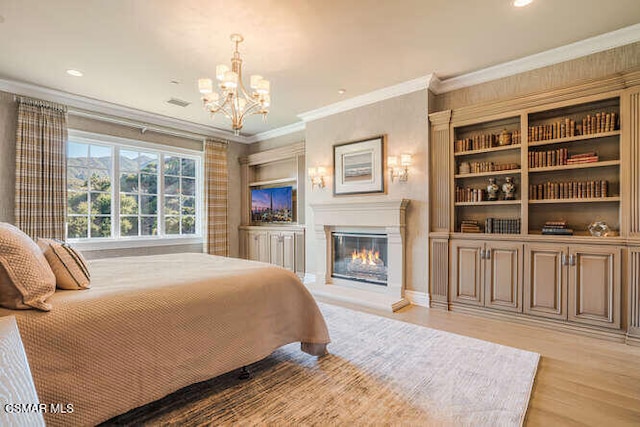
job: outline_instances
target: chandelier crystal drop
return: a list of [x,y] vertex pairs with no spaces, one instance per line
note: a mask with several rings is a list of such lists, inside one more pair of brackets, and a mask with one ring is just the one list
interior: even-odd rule
[[216,65],[216,74],[218,89],[214,91],[213,79],[207,78],[198,79],[198,89],[201,94],[204,108],[212,114],[221,113],[230,120],[235,134],[239,135],[246,116],[259,113],[265,121],[270,103],[270,82],[259,75],[251,75],[250,80],[251,94],[247,92],[242,81],[242,60],[237,46],[245,39],[239,34],[232,34],[230,38],[235,45],[235,50],[231,59],[231,67],[224,65]]

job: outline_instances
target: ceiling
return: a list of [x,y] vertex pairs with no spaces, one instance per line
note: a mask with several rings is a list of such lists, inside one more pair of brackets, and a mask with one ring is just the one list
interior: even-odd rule
[[[272,81],[272,108],[265,125],[259,117],[248,118],[242,133],[250,135],[298,122],[297,114],[432,73],[444,79],[530,55],[632,25],[640,22],[640,0],[536,0],[526,8],[514,8],[511,0],[352,0],[108,0],[0,0],[0,78],[29,83],[205,125],[228,129],[227,123],[220,117],[213,119],[201,108],[196,82],[199,77],[213,77],[216,64],[229,63],[233,48],[228,36],[237,31],[246,37],[240,48],[243,59],[245,79],[251,74],[260,74]],[[165,103],[173,96],[193,103],[184,109]],[[85,77],[71,77],[64,72],[71,68],[81,70]],[[337,94],[340,88],[347,89],[344,95]]]

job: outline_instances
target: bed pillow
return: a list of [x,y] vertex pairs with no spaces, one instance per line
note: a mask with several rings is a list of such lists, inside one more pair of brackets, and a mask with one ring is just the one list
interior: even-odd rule
[[49,265],[37,244],[28,236],[16,227],[7,223],[0,223],[0,265],[3,269],[0,273],[0,305],[6,308],[15,309],[25,309],[34,308],[48,312],[52,306],[44,301],[55,292],[55,277]]
[[40,247],[56,278],[56,286],[61,289],[69,290],[88,289],[90,286],[90,274],[88,268],[88,264],[80,252],[65,243],[61,241],[50,239],[38,239],[37,242]]

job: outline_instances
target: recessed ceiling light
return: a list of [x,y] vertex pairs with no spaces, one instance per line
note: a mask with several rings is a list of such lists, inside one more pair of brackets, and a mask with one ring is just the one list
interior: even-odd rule
[[514,0],[512,4],[516,7],[523,7],[529,5],[534,0]]
[[342,94],[346,93],[346,89],[339,89],[338,92],[338,94],[342,95]]
[[73,69],[69,69],[65,72],[70,75],[76,77],[82,77],[83,75],[83,73],[81,71]]

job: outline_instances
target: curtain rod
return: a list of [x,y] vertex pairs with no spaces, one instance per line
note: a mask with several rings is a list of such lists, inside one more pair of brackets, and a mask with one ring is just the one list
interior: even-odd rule
[[228,141],[219,138],[211,137],[205,135],[184,131],[175,130],[161,126],[151,125],[110,116],[69,107],[68,114],[80,117],[92,119],[125,126],[138,129],[144,134],[148,131],[187,139],[196,140],[202,142],[208,139],[211,139],[228,144]]

